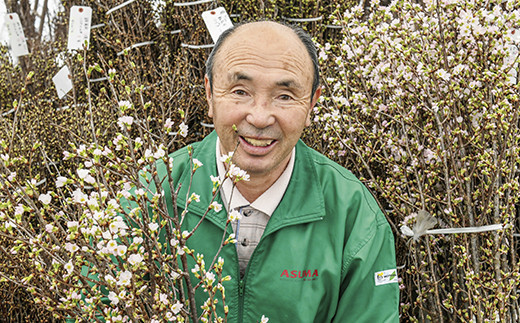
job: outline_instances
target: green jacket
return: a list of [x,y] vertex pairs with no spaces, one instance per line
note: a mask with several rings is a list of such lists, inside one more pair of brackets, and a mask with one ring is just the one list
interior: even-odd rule
[[[224,275],[230,275],[232,279],[224,284],[226,291],[226,303],[229,307],[228,322],[259,322],[263,315],[269,318],[269,322],[398,322],[399,291],[396,274],[394,238],[389,225],[371,194],[350,172],[299,141],[296,146],[296,155],[294,169],[288,188],[279,205],[271,217],[263,235],[250,260],[244,277],[240,279],[236,248],[232,243],[224,246],[220,254],[224,261]],[[186,148],[173,153],[174,163],[173,179],[177,183],[182,183],[177,203],[182,207],[193,191],[200,195],[200,202],[191,202],[185,221],[186,229],[191,229],[200,219],[210,202],[212,191],[211,175],[217,176],[215,149],[217,136],[214,131],[202,141],[192,145],[194,157],[204,164],[195,173],[191,190],[187,193],[190,176],[189,156]],[[208,267],[220,245],[227,216],[224,208],[218,213],[211,211],[192,237],[188,238],[188,246],[204,256]],[[208,298],[200,287],[196,299],[200,305]],[[159,177],[165,176],[165,167],[159,167]],[[165,184],[165,196],[170,196],[169,188]],[[168,200],[169,212],[173,214],[172,203]],[[221,198],[217,195],[217,201],[222,204]],[[227,234],[233,233],[230,226]]]

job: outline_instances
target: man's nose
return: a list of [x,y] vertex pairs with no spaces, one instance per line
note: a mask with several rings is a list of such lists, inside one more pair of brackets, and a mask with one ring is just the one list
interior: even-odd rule
[[252,106],[249,110],[246,117],[246,121],[257,128],[262,129],[270,126],[275,123],[275,119],[272,100],[266,97],[256,97]]

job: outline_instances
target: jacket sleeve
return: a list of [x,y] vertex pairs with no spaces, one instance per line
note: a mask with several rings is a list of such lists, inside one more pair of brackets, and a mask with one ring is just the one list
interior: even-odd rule
[[383,214],[379,211],[377,219],[369,232],[356,232],[356,238],[354,244],[349,246],[344,254],[341,286],[337,310],[333,322],[399,322],[399,285],[397,281],[397,273],[395,259],[395,248],[393,234]]

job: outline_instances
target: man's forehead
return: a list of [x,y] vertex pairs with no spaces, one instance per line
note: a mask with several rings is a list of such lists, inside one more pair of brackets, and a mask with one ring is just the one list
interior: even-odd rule
[[288,50],[290,47],[298,51],[292,54],[298,54],[303,50],[306,52],[304,45],[300,39],[290,27],[275,22],[265,21],[260,22],[254,22],[239,26],[224,42],[217,56],[221,54],[225,56],[237,49],[237,47],[252,45],[252,47],[260,47],[264,51],[272,50],[277,48],[280,50]]
[[260,32],[264,31],[268,29],[274,30],[278,30],[279,32],[284,33],[294,34],[294,31],[288,26],[272,21],[260,21],[248,23],[238,26],[236,30],[235,29],[235,34],[242,32],[248,33],[255,32]]
[[[301,73],[308,71],[312,74],[313,68],[312,62],[305,46],[294,30],[289,27],[273,22],[256,22],[240,26],[226,39],[217,53],[215,59],[215,66],[219,67],[214,71],[229,80],[243,79],[241,80],[251,79],[252,75],[247,73],[247,68],[238,68],[239,65],[247,67],[255,65],[267,68],[272,67],[276,67],[297,73],[305,78]],[[286,85],[292,85],[290,80],[279,80]],[[292,80],[297,82],[301,80]]]

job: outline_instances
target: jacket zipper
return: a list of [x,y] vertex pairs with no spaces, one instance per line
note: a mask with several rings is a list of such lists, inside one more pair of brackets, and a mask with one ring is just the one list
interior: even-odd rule
[[243,318],[244,297],[244,280],[240,278],[238,287],[239,291],[238,290],[239,298],[239,313],[238,318],[239,318],[238,322],[242,322]]
[[[238,277],[240,277],[239,284],[238,283],[239,307],[239,313],[238,318],[239,318],[238,322],[243,322],[243,316],[244,308],[245,296],[244,298],[246,280],[247,280],[248,273],[250,269],[251,260],[252,260],[255,254],[258,247],[261,243],[263,239],[260,239],[260,240],[257,246],[253,252],[249,260],[243,277],[241,277],[240,272],[240,267],[238,264]],[[237,256],[238,258],[238,253]]]

